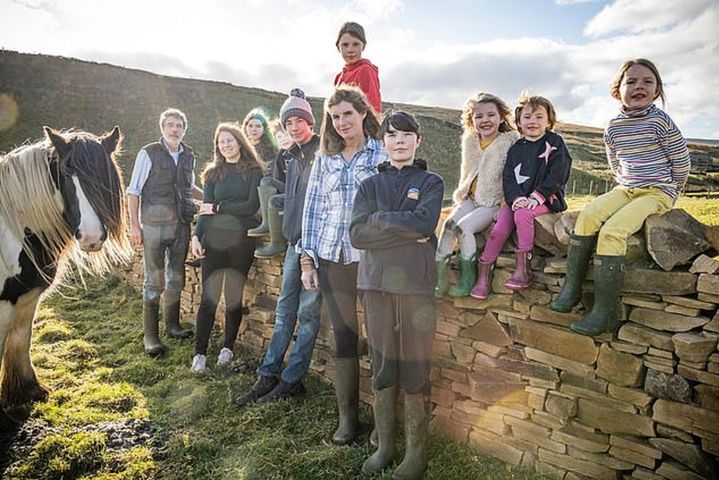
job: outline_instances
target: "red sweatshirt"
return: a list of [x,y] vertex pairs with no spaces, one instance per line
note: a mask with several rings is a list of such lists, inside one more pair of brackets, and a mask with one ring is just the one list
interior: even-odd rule
[[345,84],[353,84],[359,87],[366,95],[370,104],[373,106],[377,113],[381,113],[382,109],[379,78],[378,77],[378,68],[366,59],[362,59],[352,64],[346,64],[343,68],[341,72],[337,74],[334,81],[334,85]]

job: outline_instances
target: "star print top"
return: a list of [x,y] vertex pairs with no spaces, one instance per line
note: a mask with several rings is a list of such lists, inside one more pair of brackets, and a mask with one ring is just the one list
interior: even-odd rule
[[560,212],[568,209],[564,196],[564,189],[571,173],[572,159],[568,150],[561,136],[554,132],[548,131],[539,139],[534,142],[521,137],[509,150],[503,172],[503,188],[505,200],[509,206],[519,197],[533,197],[553,211]]

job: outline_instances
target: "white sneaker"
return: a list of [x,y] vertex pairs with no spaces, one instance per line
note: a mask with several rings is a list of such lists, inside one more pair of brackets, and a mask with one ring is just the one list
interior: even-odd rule
[[192,372],[197,373],[206,373],[206,355],[197,354],[193,359],[191,369]]
[[234,356],[233,352],[229,348],[223,347],[220,352],[217,359],[217,366],[222,366],[226,365],[230,363]]

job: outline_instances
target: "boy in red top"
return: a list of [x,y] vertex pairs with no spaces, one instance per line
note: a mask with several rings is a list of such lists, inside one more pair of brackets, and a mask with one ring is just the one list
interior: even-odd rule
[[336,75],[333,85],[346,84],[352,84],[358,86],[365,94],[369,102],[378,114],[382,112],[380,85],[378,75],[378,68],[367,59],[362,59],[362,53],[367,43],[363,27],[356,22],[346,22],[341,27],[337,37],[336,46],[346,63],[341,72]]

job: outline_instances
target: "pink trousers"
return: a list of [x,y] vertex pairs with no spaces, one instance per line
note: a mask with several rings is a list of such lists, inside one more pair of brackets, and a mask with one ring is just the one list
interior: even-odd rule
[[492,263],[496,260],[500,253],[504,244],[516,228],[518,236],[518,251],[529,251],[533,249],[534,243],[534,219],[539,216],[550,213],[550,209],[544,204],[532,210],[525,208],[521,208],[513,212],[510,206],[505,206],[501,209],[496,223],[490,233],[485,247],[480,259],[483,263]]

